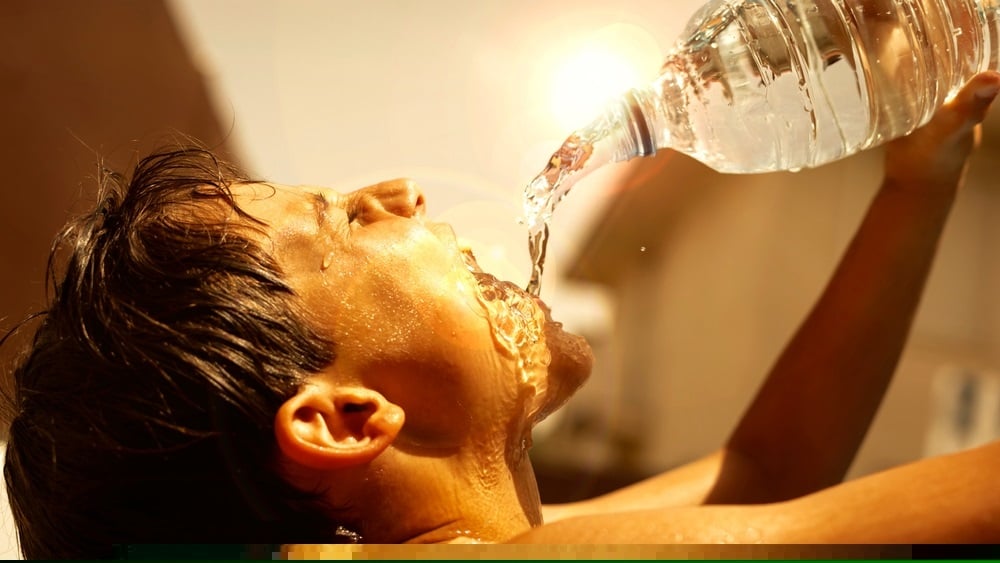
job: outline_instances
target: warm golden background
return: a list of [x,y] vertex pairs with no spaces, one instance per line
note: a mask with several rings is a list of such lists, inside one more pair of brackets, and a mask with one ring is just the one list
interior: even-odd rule
[[[43,302],[43,273],[49,240],[69,214],[92,197],[98,157],[117,168],[180,131],[223,149],[258,176],[288,183],[312,183],[350,189],[381,179],[408,175],[422,182],[432,217],[454,222],[489,269],[523,284],[529,270],[523,229],[517,225],[521,189],[572,127],[586,121],[604,95],[650,77],[699,0],[406,0],[273,2],[265,0],[7,0],[0,5],[0,167],[7,179],[0,191],[0,325],[4,331]],[[557,215],[544,295],[567,325],[587,335],[599,356],[594,377],[572,404],[540,429],[535,451],[543,494],[553,501],[590,494],[707,453],[722,442],[780,349],[821,289],[879,182],[880,154],[875,151],[819,169],[792,174],[724,177],[669,151],[647,161],[614,167],[581,184]],[[851,473],[862,474],[996,436],[1000,426],[1000,187],[1000,114],[994,114],[949,228],[895,384]],[[0,556],[16,555],[9,516],[0,529]]]

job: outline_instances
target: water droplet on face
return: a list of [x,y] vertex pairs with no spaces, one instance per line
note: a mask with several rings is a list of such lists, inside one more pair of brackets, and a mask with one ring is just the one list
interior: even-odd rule
[[326,270],[332,265],[334,257],[334,253],[331,252],[326,255],[323,260],[321,266],[321,270]]

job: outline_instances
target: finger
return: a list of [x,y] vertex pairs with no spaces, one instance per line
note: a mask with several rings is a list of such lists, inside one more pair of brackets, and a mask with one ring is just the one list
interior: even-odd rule
[[990,71],[978,74],[969,81],[947,105],[946,111],[952,111],[963,121],[968,125],[979,123],[983,121],[992,103],[1000,91],[1000,73]]

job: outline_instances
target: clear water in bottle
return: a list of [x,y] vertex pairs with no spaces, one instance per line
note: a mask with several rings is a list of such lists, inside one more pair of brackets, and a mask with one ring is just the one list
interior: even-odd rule
[[906,134],[927,121],[946,97],[977,71],[996,68],[997,34],[994,0],[721,0],[707,4],[692,20],[681,41],[672,51],[652,87],[639,91],[658,148],[674,148],[723,172],[746,173],[796,169],[821,165]]

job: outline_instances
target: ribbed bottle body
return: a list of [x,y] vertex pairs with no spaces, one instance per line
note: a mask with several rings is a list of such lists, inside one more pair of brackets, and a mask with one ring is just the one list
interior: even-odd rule
[[704,6],[692,19],[685,33],[666,59],[661,73],[651,86],[636,92],[656,147],[680,150],[722,172],[746,173],[796,169],[824,164],[906,134],[925,122],[953,91],[978,71],[997,68],[998,37],[996,0],[717,0]]

